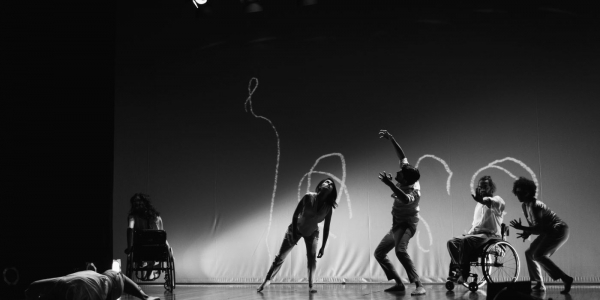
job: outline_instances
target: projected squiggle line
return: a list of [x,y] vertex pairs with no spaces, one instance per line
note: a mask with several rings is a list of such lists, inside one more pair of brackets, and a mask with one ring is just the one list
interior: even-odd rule
[[[271,254],[268,245],[268,239],[272,223],[272,216],[277,186],[278,175],[278,171],[280,159],[280,142],[279,135],[275,127],[271,121],[265,117],[256,115],[253,110],[252,105],[252,96],[258,86],[258,78],[252,77],[249,83],[248,89],[249,95],[244,105],[247,113],[249,109],[252,115],[256,118],[261,119],[266,121],[270,124],[274,131],[277,139],[277,157],[275,171],[274,183],[271,201],[268,226],[267,233],[265,239],[265,243],[268,252],[269,260],[271,260]],[[254,87],[252,87],[253,80],[255,83]]]
[[[491,168],[495,168],[503,171],[509,175],[509,176],[515,180],[519,178],[504,168],[495,164],[501,163],[505,161],[511,161],[517,163],[527,171],[528,171],[532,178],[536,186],[539,186],[537,178],[535,174],[532,169],[527,166],[526,164],[519,160],[511,157],[507,157],[499,160],[496,160],[481,168],[473,174],[470,184],[471,193],[475,195],[474,183],[475,185],[475,179],[479,173],[486,169]],[[539,189],[537,189],[535,197],[538,198]]]
[[[338,196],[336,200],[336,204],[341,199],[341,195],[344,193],[346,194],[349,216],[350,220],[352,217],[352,212],[351,201],[346,184],[345,185],[346,175],[346,165],[344,156],[340,153],[331,153],[322,156],[317,159],[311,168],[301,179],[298,186],[298,201],[302,200],[301,199],[301,186],[305,178],[307,178],[307,193],[310,189],[311,176],[313,173],[326,175],[339,182],[340,188],[338,192]],[[337,155],[340,159],[342,166],[342,178],[341,180],[333,174],[327,172],[317,171],[314,170],[317,165],[321,159],[325,158]]]
[[[429,245],[430,247],[433,243],[433,240],[431,230],[428,224],[422,216],[421,217],[420,215],[419,220],[423,222],[427,231],[429,239]],[[419,237],[420,231],[421,230],[417,230],[416,236],[417,245],[418,247],[421,251],[426,253],[430,251],[431,250],[425,249],[421,246]]]
[[442,159],[434,155],[426,154],[419,158],[415,166],[417,168],[422,159],[427,158],[432,158],[442,163],[446,171],[449,175],[447,179],[446,187],[448,195],[450,195],[451,179],[453,173],[450,169],[447,163]]

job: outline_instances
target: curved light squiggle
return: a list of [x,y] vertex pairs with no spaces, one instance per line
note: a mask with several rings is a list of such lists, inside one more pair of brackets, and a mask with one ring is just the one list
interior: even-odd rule
[[444,167],[446,171],[449,175],[447,179],[446,187],[448,195],[450,195],[451,179],[453,173],[450,169],[447,163],[442,159],[434,155],[428,154],[421,156],[418,160],[415,166],[417,168],[422,159],[427,158],[431,158],[436,160],[443,164]]
[[[322,174],[330,177],[339,183],[340,187],[336,201],[336,204],[340,200],[343,193],[346,195],[349,214],[349,218],[352,219],[352,212],[351,201],[346,184],[345,185],[346,175],[346,165],[344,156],[340,153],[331,153],[322,156],[318,158],[308,172],[304,174],[299,183],[298,188],[298,201],[302,200],[301,199],[301,186],[305,178],[307,178],[307,187],[306,191],[310,192],[311,175],[315,173],[318,174]],[[342,178],[341,180],[333,174],[327,172],[317,171],[314,170],[316,166],[317,166],[321,159],[325,158],[337,155],[340,159],[342,166]]]
[[[278,171],[280,159],[280,142],[279,135],[274,125],[268,118],[261,116],[255,114],[252,107],[252,96],[258,86],[258,78],[252,77],[249,83],[248,89],[249,95],[244,104],[246,112],[250,111],[251,114],[256,118],[264,120],[268,122],[271,126],[275,133],[277,141],[277,157],[275,171],[274,183],[271,201],[267,233],[265,238],[265,242],[269,258],[271,261],[271,254],[269,250],[268,243],[268,239],[272,223],[272,216],[277,186],[278,175]],[[253,88],[253,80],[255,84]]]
[[[515,180],[519,178],[504,168],[496,165],[505,161],[510,161],[514,162],[518,164],[526,170],[531,176],[536,186],[539,186],[537,178],[535,174],[532,169],[527,166],[526,164],[519,160],[511,157],[507,157],[502,159],[496,160],[481,168],[474,173],[471,179],[470,185],[471,193],[475,195],[474,183],[475,185],[475,180],[478,174],[484,170],[490,168],[495,168],[503,171]],[[537,198],[539,193],[539,188],[537,188],[535,197]]]
[[[433,240],[431,230],[428,224],[422,216],[419,216],[419,221],[422,221],[424,224],[428,234],[429,240],[429,245],[430,247],[433,243]],[[425,249],[423,248],[420,243],[419,234],[420,234],[420,230],[417,230],[416,236],[417,245],[418,247],[421,251],[426,253],[430,251],[431,250]]]

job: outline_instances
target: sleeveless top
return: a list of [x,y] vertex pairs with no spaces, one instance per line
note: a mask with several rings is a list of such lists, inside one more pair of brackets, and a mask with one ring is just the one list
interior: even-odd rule
[[324,202],[319,204],[317,200],[317,193],[309,192],[303,197],[301,201],[303,207],[298,217],[297,224],[298,229],[302,236],[309,236],[317,230],[318,230],[318,223],[322,222],[330,212],[332,209],[331,205]]

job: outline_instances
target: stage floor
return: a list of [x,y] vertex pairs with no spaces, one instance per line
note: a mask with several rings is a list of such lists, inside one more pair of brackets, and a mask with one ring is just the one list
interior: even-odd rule
[[[486,291],[486,286],[474,293],[461,286],[456,288],[451,292],[446,290],[445,286],[441,284],[426,284],[427,295],[411,296],[410,292],[415,288],[412,284],[406,292],[396,293],[389,293],[382,291],[392,284],[316,284],[317,293],[309,294],[307,284],[272,284],[260,293],[255,291],[258,284],[250,285],[240,284],[232,285],[216,284],[214,285],[178,285],[172,294],[165,291],[163,286],[155,285],[143,285],[142,288],[147,294],[167,300],[209,299],[214,300],[228,299],[245,300],[255,299],[259,300],[276,299],[280,300],[311,299],[341,299],[345,300],[362,299],[393,299],[397,300],[406,299],[429,299],[433,300],[446,299],[454,299],[485,300],[487,296]],[[545,293],[532,293],[531,295],[542,299],[565,300],[577,300],[600,299],[600,285],[574,285],[569,295],[563,295],[558,293],[563,289],[563,285],[548,285]],[[120,300],[132,300],[137,298],[126,295]]]

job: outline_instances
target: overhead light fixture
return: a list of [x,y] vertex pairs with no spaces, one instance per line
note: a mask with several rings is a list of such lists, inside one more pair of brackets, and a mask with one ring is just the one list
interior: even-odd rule
[[198,5],[202,5],[207,3],[207,0],[192,0],[192,1],[196,7],[197,9],[198,7]]
[[247,13],[252,13],[264,11],[261,5],[259,4],[257,0],[240,0],[241,2],[244,6],[244,12]]

